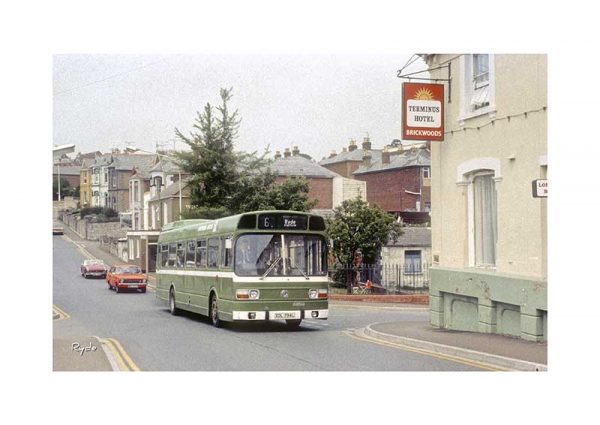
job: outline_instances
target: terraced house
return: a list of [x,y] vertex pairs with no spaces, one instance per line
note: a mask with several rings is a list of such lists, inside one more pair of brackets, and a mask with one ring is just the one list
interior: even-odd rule
[[445,110],[445,141],[432,143],[432,253],[434,266],[431,271],[430,306],[432,325],[444,328],[511,335],[534,341],[546,341],[548,332],[547,283],[547,200],[532,191],[532,182],[547,178],[547,59],[546,55],[470,54],[428,54],[422,56],[429,67],[431,78],[447,79]]

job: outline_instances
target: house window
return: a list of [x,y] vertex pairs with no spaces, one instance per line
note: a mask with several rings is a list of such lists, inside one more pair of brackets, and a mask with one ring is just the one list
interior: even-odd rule
[[405,274],[419,274],[422,272],[421,263],[421,250],[406,250],[404,253],[404,264]]
[[196,241],[188,241],[187,243],[186,260],[186,267],[193,267],[195,266],[196,258],[195,259],[196,251]]
[[474,259],[474,265],[481,267],[494,267],[496,262],[497,224],[497,203],[495,183],[493,174],[480,174],[474,176],[472,183],[472,197],[473,237]]
[[423,178],[430,178],[430,168],[428,167],[423,167]]
[[494,55],[486,54],[474,54],[470,55],[464,55],[461,59],[462,76],[461,95],[461,115],[460,120],[467,119],[488,112],[494,112],[495,94],[494,59]]

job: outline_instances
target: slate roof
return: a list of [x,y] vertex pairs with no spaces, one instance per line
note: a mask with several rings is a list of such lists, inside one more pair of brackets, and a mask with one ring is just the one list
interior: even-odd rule
[[405,168],[415,166],[430,166],[431,164],[430,152],[426,149],[410,149],[398,154],[390,154],[390,161],[387,165],[382,163],[381,157],[377,160],[373,157],[370,166],[361,165],[353,174],[355,175],[360,174],[382,171],[394,169]]
[[394,242],[392,241],[388,242],[387,246],[401,246],[408,247],[427,246],[431,246],[431,227],[402,227],[403,234]]
[[159,156],[160,160],[149,170],[151,172],[160,171],[164,172],[168,174],[174,174],[180,172],[180,167],[172,160],[168,158],[162,157]]
[[328,168],[323,167],[317,163],[299,155],[291,155],[293,156],[279,158],[273,161],[271,168],[278,176],[301,176],[308,177],[329,178],[340,177],[340,175],[327,169]]
[[109,165],[117,170],[131,170],[142,167],[149,168],[153,165],[156,159],[156,155],[152,154],[148,155],[136,154],[118,155],[113,155],[113,162]]
[[[164,189],[156,196],[150,199],[148,202],[151,202],[159,200],[171,198],[179,196],[179,183],[175,182]],[[182,178],[182,197],[190,197],[186,190],[188,182],[189,182],[189,178]]]
[[[335,156],[331,158],[327,158],[320,161],[319,162],[320,165],[326,165],[338,163],[348,161],[362,161],[364,150],[362,149],[356,149],[351,152],[349,151],[339,153]],[[382,150],[378,149],[371,149],[370,152],[372,157],[372,161],[380,160]]]

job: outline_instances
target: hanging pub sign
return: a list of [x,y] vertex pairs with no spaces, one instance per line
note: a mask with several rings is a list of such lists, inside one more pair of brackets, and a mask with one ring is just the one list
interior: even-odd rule
[[407,83],[403,83],[403,87],[402,140],[419,140],[440,141],[444,141],[444,84]]

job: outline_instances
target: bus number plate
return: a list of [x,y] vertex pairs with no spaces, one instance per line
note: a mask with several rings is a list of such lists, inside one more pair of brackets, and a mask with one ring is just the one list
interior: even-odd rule
[[292,311],[288,312],[271,312],[270,316],[274,319],[299,319],[300,317],[300,312],[298,311]]

